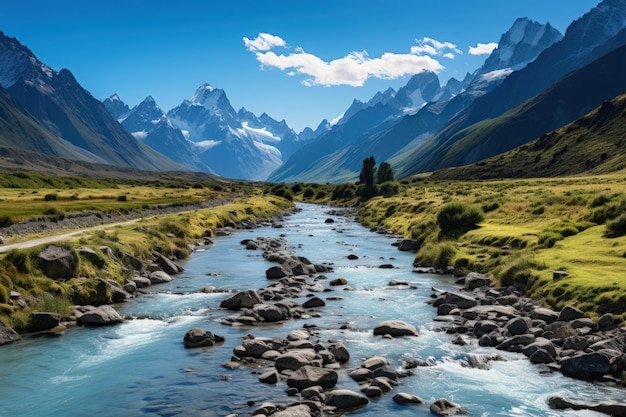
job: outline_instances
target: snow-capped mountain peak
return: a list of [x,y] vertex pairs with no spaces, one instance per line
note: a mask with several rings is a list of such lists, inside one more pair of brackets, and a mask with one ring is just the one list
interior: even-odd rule
[[501,36],[497,47],[487,59],[482,67],[476,75],[478,76],[489,73],[496,70],[510,69],[517,70],[522,68],[532,61],[544,50],[556,42],[562,39],[562,34],[548,23],[544,25],[524,17],[517,19],[509,30]]
[[225,95],[224,90],[215,88],[207,83],[205,83],[197,89],[195,93],[189,100],[192,103],[196,105],[201,105],[208,109],[212,109],[220,106],[220,101],[225,100]]

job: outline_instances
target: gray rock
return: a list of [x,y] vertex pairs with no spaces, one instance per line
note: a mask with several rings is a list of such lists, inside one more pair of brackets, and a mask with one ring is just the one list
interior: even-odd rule
[[336,278],[338,279],[331,280],[329,283],[330,286],[337,286],[346,285],[348,284],[348,280],[345,278]]
[[579,410],[589,410],[596,411],[601,413],[618,417],[626,417],[626,405],[613,402],[607,402],[587,404],[579,403],[563,399],[563,398],[554,396],[548,399],[548,404],[550,408],[560,410],[568,409]]
[[437,415],[442,416],[451,416],[465,414],[467,413],[457,404],[451,402],[445,398],[441,398],[433,403],[430,407],[431,412]]
[[40,332],[49,330],[60,325],[60,315],[56,313],[48,312],[35,312],[31,314],[28,329],[31,332]]
[[419,397],[418,396],[402,392],[401,392],[393,396],[393,401],[398,404],[403,405],[416,405],[421,404],[425,401]]
[[485,275],[474,272],[470,272],[465,278],[465,283],[464,288],[467,290],[473,290],[482,287],[491,285],[491,279]]
[[11,343],[20,339],[20,337],[18,333],[9,327],[5,325],[1,320],[0,322],[0,346],[3,345]]
[[527,333],[530,326],[529,319],[521,317],[517,317],[508,321],[505,326],[508,331],[511,335],[519,335]]
[[283,278],[291,275],[291,272],[289,271],[281,265],[277,265],[279,266],[274,266],[266,270],[266,278],[271,280],[275,280]]
[[368,369],[371,371],[373,371],[379,368],[384,366],[389,365],[389,363],[387,359],[381,356],[374,356],[367,359],[362,362],[361,367],[364,368]]
[[275,322],[283,320],[289,318],[282,309],[276,305],[264,304],[255,305],[254,312],[262,318],[264,322]]
[[173,279],[169,274],[164,271],[154,271],[150,273],[149,278],[151,285],[155,285],[157,284],[169,282],[173,280]]
[[156,253],[156,258],[155,262],[159,265],[162,270],[168,274],[173,275],[183,272],[185,270],[181,266],[175,263],[161,254]]
[[353,391],[345,389],[338,389],[330,392],[327,396],[326,404],[337,408],[338,409],[347,409],[354,408],[366,405],[368,403],[368,399],[362,395]]
[[292,388],[296,388],[300,391],[313,386],[320,386],[325,389],[331,389],[336,385],[338,378],[338,374],[333,370],[327,368],[323,368],[306,365],[291,373],[287,380],[287,385]]
[[86,326],[103,326],[117,324],[123,322],[123,319],[114,308],[108,305],[103,305],[91,309],[85,312],[79,317],[77,319],[78,324]]
[[246,290],[241,292],[237,293],[221,302],[220,305],[221,308],[225,308],[231,310],[239,310],[243,308],[252,308],[256,304],[260,304],[262,301],[258,294],[255,290]]
[[372,370],[365,368],[359,368],[352,370],[349,372],[349,376],[354,380],[357,382],[362,382],[368,380],[372,378],[373,374]]
[[420,249],[420,245],[418,241],[417,240],[409,239],[404,239],[399,242],[398,246],[398,250],[403,251],[408,251],[415,252],[419,250]]
[[381,397],[384,393],[381,387],[375,386],[368,384],[362,384],[360,390],[366,397],[371,398],[376,398]]
[[490,333],[495,330],[500,329],[500,326],[495,322],[491,320],[478,320],[474,325],[473,332],[476,337],[481,337]]
[[321,307],[325,306],[326,304],[323,300],[317,297],[313,297],[309,299],[304,303],[302,304],[303,308],[308,309],[314,308]]
[[451,292],[447,292],[444,297],[444,304],[451,304],[455,305],[459,308],[463,309],[467,309],[478,305],[478,301],[473,297],[463,294]]
[[616,328],[615,319],[612,313],[607,313],[600,317],[598,321],[598,326],[599,330],[604,331],[612,330]]
[[132,279],[135,284],[136,284],[137,288],[143,288],[151,286],[152,284],[149,278],[140,276],[136,276]]
[[605,355],[595,352],[572,357],[565,360],[561,363],[561,370],[564,375],[578,379],[587,380],[599,380],[610,371],[611,364],[608,358]]
[[585,337],[579,336],[570,336],[564,340],[562,348],[565,350],[570,350],[583,351],[589,347],[589,343]]
[[311,335],[308,330],[304,329],[295,329],[291,331],[290,331],[288,335],[287,336],[287,340],[292,341],[307,339],[311,336]]
[[496,347],[500,350],[513,351],[517,351],[517,346],[525,346],[530,344],[535,341],[535,336],[530,334],[525,334],[521,335],[513,336],[506,339]]
[[585,317],[584,313],[580,310],[572,306],[566,306],[565,305],[559,314],[557,321],[571,321],[579,319]]
[[556,359],[558,355],[556,348],[553,343],[549,340],[544,338],[536,338],[534,342],[529,344],[524,347],[523,352],[528,357],[532,356],[537,350],[542,349],[549,353],[552,358]]
[[538,348],[540,349],[535,350],[533,354],[529,357],[530,362],[536,364],[547,364],[551,363],[555,361],[555,358],[543,348]]
[[374,335],[389,335],[393,337],[412,336],[418,336],[417,329],[412,325],[401,320],[389,320],[380,323],[375,327],[373,331]]
[[559,313],[547,308],[538,307],[534,309],[531,317],[534,319],[544,320],[547,324],[554,323],[559,318]]
[[276,359],[275,364],[276,369],[280,372],[284,370],[292,370],[294,371],[299,369],[306,365],[308,365],[314,360],[316,356],[316,351],[308,349],[304,349],[302,350],[295,350],[287,352],[281,355]]
[[249,357],[260,358],[267,352],[272,350],[272,348],[269,344],[262,340],[256,339],[245,339],[242,345],[245,356]]
[[41,261],[42,269],[46,276],[54,280],[66,280],[72,278],[78,265],[78,260],[73,252],[69,249],[51,245],[39,254],[38,257]]
[[291,405],[285,408],[284,410],[271,414],[271,417],[312,417],[314,414],[309,406],[312,405],[308,403],[306,404],[301,404]]
[[184,344],[185,348],[209,347],[219,342],[223,342],[224,338],[220,336],[216,335],[209,331],[205,331],[199,328],[192,328],[185,334],[184,339]]
[[276,384],[279,380],[279,375],[277,371],[275,370],[271,370],[264,373],[259,376],[259,381],[263,383],[270,384]]
[[346,347],[343,343],[340,342],[335,344],[330,348],[330,352],[334,355],[335,359],[338,363],[343,363],[348,362],[349,358],[350,360],[350,355]]

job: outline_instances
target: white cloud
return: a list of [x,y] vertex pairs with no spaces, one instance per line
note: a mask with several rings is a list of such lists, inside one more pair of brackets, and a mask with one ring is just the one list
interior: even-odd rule
[[268,51],[274,47],[280,47],[285,46],[285,42],[282,38],[266,33],[261,33],[253,40],[248,39],[250,38],[244,37],[243,40],[245,45],[248,50],[254,52],[264,51]]
[[[307,53],[300,47],[294,48],[294,52],[287,54],[278,54],[270,50],[272,47],[269,39],[280,39],[281,43],[276,42],[273,46],[284,46],[285,42],[281,38],[266,34],[260,34],[253,42],[244,37],[246,48],[255,54],[262,67],[271,67],[280,69],[290,75],[301,74],[309,77],[302,82],[307,86],[321,85],[326,86],[339,85],[362,86],[368,78],[372,77],[382,79],[394,79],[407,75],[411,75],[427,71],[438,72],[445,68],[434,58],[413,50],[409,53],[399,53],[386,52],[379,57],[371,58],[366,51],[350,53],[344,57],[326,61],[315,55]],[[454,45],[447,43],[442,43],[429,39],[431,48],[446,49],[461,53]],[[263,37],[264,41],[258,41]]]
[[425,53],[432,56],[444,56],[449,58],[454,53],[458,54],[462,54],[462,52],[455,44],[448,42],[441,42],[434,39],[426,37],[420,40],[416,40],[417,45],[411,48],[411,54],[420,54]]
[[452,53],[447,53],[443,54],[443,57],[450,59],[454,59],[455,57],[456,56]]
[[473,47],[469,47],[469,54],[472,55],[487,55],[492,53],[498,46],[498,44],[494,42],[493,42],[485,44],[483,43],[478,43],[477,46]]

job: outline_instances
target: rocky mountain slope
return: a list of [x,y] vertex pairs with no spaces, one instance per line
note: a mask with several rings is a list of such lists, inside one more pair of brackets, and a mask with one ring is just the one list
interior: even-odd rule
[[2,90],[2,108],[7,116],[0,125],[0,138],[4,146],[96,163],[109,164],[148,170],[181,170],[185,168],[133,138],[112,118],[101,103],[82,87],[68,70],[55,71],[39,61],[29,49],[0,32],[0,86]]

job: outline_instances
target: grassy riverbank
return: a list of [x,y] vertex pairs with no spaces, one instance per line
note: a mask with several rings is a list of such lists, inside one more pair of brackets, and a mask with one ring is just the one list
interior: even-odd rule
[[[415,265],[444,267],[453,266],[455,274],[462,275],[473,270],[491,275],[502,285],[518,285],[525,288],[531,297],[557,310],[567,304],[575,305],[595,318],[610,311],[623,321],[626,316],[626,236],[607,237],[607,226],[615,226],[616,220],[626,212],[626,180],[622,173],[606,176],[527,180],[459,181],[432,181],[416,179],[405,185],[400,194],[389,198],[377,197],[362,204],[358,220],[367,225],[387,228],[423,243],[415,259]],[[474,228],[464,228],[443,232],[437,222],[437,215],[442,207],[450,202],[457,202],[482,210],[485,219]]]
[[[12,251],[0,256],[0,320],[19,331],[27,328],[30,314],[36,311],[56,312],[65,317],[70,314],[74,304],[99,304],[110,300],[112,290],[106,285],[106,281],[111,281],[123,286],[126,279],[132,278],[133,258],[151,260],[154,249],[167,257],[183,259],[190,254],[189,246],[203,237],[211,236],[217,228],[268,219],[293,205],[289,200],[273,196],[262,196],[259,188],[249,187],[213,185],[208,189],[204,187],[167,187],[165,193],[161,186],[116,184],[114,188],[106,187],[99,189],[70,189],[57,191],[57,201],[67,193],[78,194],[78,199],[61,200],[73,205],[83,200],[82,195],[110,195],[111,190],[118,190],[117,195],[127,195],[127,199],[94,198],[90,200],[94,205],[90,210],[114,209],[108,204],[187,204],[218,197],[226,197],[233,202],[221,206],[139,219],[134,223],[85,232],[58,245],[70,250],[78,261],[69,280],[52,280],[44,274],[38,256],[47,245]],[[47,201],[31,195],[41,195],[44,191],[28,192],[5,189],[4,203],[13,204],[22,197],[26,207],[39,207]],[[78,247],[89,247],[95,255],[85,256]],[[11,291],[19,293],[20,305],[11,296]],[[114,210],[132,210],[127,206],[116,206]],[[5,198],[16,193],[20,198]],[[75,206],[70,210],[81,210]]]

